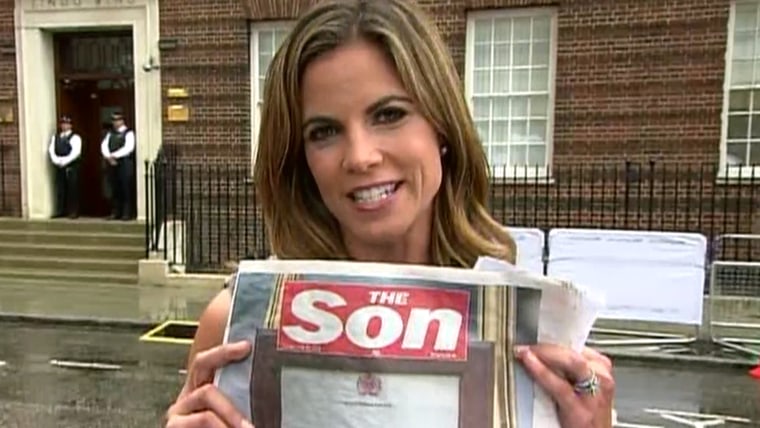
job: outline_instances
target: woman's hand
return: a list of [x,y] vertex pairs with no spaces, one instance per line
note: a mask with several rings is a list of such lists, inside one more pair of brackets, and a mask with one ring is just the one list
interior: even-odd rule
[[[558,414],[562,428],[612,428],[612,409],[615,390],[615,385],[612,373],[612,365],[609,359],[597,352],[586,347],[580,354],[570,349],[553,345],[540,344],[532,346],[521,346],[516,349],[516,355],[533,378],[553,399],[558,404]],[[595,391],[585,390],[576,391],[576,386],[594,379],[599,380]]]
[[167,420],[166,428],[253,428],[252,424],[243,417],[234,406],[213,384],[215,371],[228,363],[240,360],[246,357],[251,351],[251,346],[249,342],[237,342],[237,343],[218,346],[197,354],[192,362],[184,385],[176,401],[169,409],[166,416]]

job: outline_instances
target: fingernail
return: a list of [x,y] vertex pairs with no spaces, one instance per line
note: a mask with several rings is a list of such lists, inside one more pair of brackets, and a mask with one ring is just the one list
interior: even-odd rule
[[254,427],[251,423],[246,420],[243,420],[241,424],[241,428],[254,428]]
[[522,345],[518,345],[514,347],[514,352],[516,357],[521,358],[523,357],[525,353],[528,349],[527,346]]

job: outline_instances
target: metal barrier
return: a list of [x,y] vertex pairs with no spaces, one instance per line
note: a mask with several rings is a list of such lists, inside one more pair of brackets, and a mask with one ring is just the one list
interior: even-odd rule
[[[760,235],[734,234],[725,234],[717,237],[714,244],[716,259],[725,251],[725,241],[730,240],[745,242],[748,249],[742,253],[747,260],[713,260],[710,265],[709,286],[710,302],[708,308],[709,318],[706,323],[707,334],[714,344],[760,358],[760,262],[752,261],[753,252],[752,243],[760,244]],[[741,246],[735,246],[733,250],[735,259],[740,252],[737,248]],[[758,348],[751,348],[754,344]]]

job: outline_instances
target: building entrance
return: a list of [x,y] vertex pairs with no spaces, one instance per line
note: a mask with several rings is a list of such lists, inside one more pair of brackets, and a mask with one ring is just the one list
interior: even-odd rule
[[[80,215],[88,217],[105,217],[111,215],[110,194],[104,161],[101,154],[101,142],[111,126],[111,114],[116,111],[123,114],[126,125],[134,130],[135,116],[133,42],[132,31],[71,32],[54,34],[57,114],[71,116],[74,129],[82,138],[82,155],[80,171]],[[136,195],[132,194],[132,207],[136,206]]]

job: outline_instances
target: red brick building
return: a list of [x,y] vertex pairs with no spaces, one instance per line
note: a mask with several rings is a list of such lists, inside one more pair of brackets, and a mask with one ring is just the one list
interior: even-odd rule
[[[748,165],[760,161],[760,89],[760,1],[703,0],[420,0],[444,35],[454,57],[483,140],[493,165],[519,166],[534,165],[529,174],[544,172],[543,166],[594,162],[621,163],[622,159],[670,161],[684,165],[694,163]],[[42,219],[50,213],[50,182],[45,164],[43,142],[55,126],[55,117],[65,110],[91,141],[99,136],[101,122],[114,107],[121,107],[136,130],[138,160],[153,160],[160,147],[168,147],[180,159],[247,163],[256,152],[259,100],[265,68],[291,22],[311,1],[301,0],[0,0],[0,141],[2,145],[2,188],[5,214]],[[89,200],[91,216],[103,214],[96,168],[98,152],[90,150]],[[145,214],[144,167],[138,167],[139,217]],[[706,189],[718,186],[726,171],[721,168],[703,184]],[[89,33],[72,33],[85,28]]]

